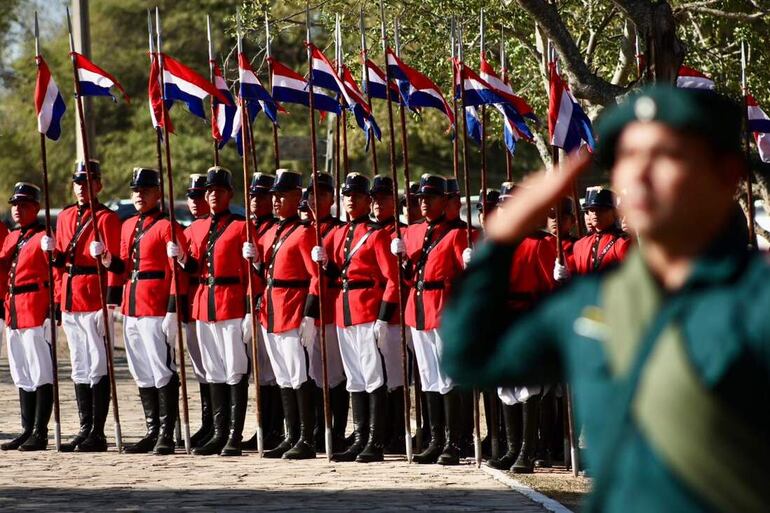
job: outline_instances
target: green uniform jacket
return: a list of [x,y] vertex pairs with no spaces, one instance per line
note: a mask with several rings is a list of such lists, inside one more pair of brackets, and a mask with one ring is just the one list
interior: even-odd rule
[[572,386],[578,425],[582,425],[587,444],[587,464],[596,480],[588,511],[631,512],[770,511],[770,478],[766,469],[770,460],[767,441],[770,431],[770,268],[763,254],[747,252],[741,230],[730,230],[697,261],[686,284],[674,293],[665,293],[651,277],[639,253],[633,250],[621,266],[604,274],[578,278],[527,313],[514,319],[505,309],[509,273],[515,246],[487,244],[478,250],[443,313],[444,369],[460,383],[479,386],[536,384],[566,379]]

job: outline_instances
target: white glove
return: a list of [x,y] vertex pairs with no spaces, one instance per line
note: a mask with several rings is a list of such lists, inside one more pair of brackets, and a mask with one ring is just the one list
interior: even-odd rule
[[394,238],[391,242],[390,250],[392,254],[397,256],[400,255],[404,255],[406,252],[406,248],[404,243],[402,239],[398,238]]
[[241,327],[242,327],[242,339],[244,344],[248,344],[252,339],[252,313],[247,313],[243,319]]
[[325,266],[328,261],[328,257],[325,250],[322,246],[313,246],[311,253],[311,259],[316,263],[320,263]]
[[41,236],[40,243],[41,249],[45,252],[52,252],[55,247],[55,242],[53,238],[47,235]]
[[165,335],[168,343],[172,345],[176,342],[177,328],[177,314],[174,312],[167,312],[164,317],[161,326],[163,334]]
[[244,259],[248,260],[256,258],[257,254],[256,247],[253,243],[248,242],[244,242],[242,248],[242,255]]
[[302,344],[305,348],[310,348],[314,344],[317,334],[317,328],[315,324],[315,319],[311,317],[303,317],[299,329],[300,340]]
[[558,282],[562,282],[566,281],[570,279],[571,275],[568,269],[565,265],[560,264],[557,259],[554,264],[553,275],[554,279]]
[[181,253],[179,245],[171,241],[167,243],[166,249],[167,257],[171,259],[178,258]]
[[375,322],[373,327],[374,337],[378,347],[383,351],[386,344],[387,344],[388,338],[389,326],[387,321],[377,319]]
[[471,248],[467,248],[463,250],[462,257],[463,264],[464,268],[467,268],[471,260],[473,252]]
[[101,255],[105,252],[105,247],[103,243],[99,241],[92,241],[89,246],[89,252],[91,256],[95,259]]

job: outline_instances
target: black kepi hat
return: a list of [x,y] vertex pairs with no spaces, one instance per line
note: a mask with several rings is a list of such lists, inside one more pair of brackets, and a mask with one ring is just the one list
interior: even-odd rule
[[[85,162],[81,161],[76,161],[74,171],[72,177],[72,181],[78,183],[83,183],[87,181],[87,178]],[[100,161],[93,159],[89,159],[89,165],[90,177],[93,179],[100,180],[101,178]]]
[[232,173],[227,169],[220,166],[213,166],[208,169],[205,184],[206,188],[219,187],[224,187],[232,190]]
[[302,190],[302,175],[294,171],[286,169],[278,169],[276,173],[276,178],[273,185],[270,190],[270,192],[285,192],[295,190]]
[[354,172],[348,174],[345,178],[345,182],[341,191],[343,195],[350,195],[356,193],[368,195],[370,194],[370,183],[368,178],[360,173]]
[[132,178],[129,185],[129,189],[134,189],[156,187],[160,187],[160,177],[159,172],[155,169],[151,168],[135,167],[132,174]]
[[13,192],[9,200],[9,204],[13,204],[24,201],[39,203],[40,201],[40,189],[37,185],[27,182],[17,182],[14,186]]
[[190,184],[187,190],[187,198],[200,198],[205,196],[206,188],[206,182],[207,176],[203,174],[193,174],[189,176],[190,180]]

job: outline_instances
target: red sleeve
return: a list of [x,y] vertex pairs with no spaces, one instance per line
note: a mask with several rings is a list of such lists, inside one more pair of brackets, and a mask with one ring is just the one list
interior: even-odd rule
[[[114,212],[108,211],[103,217],[101,223],[101,234],[105,246],[108,252],[112,255],[121,255],[121,221]],[[107,283],[108,287],[121,287],[125,281],[125,273],[119,274],[108,270],[107,277]]]
[[453,240],[453,245],[455,261],[457,267],[461,272],[464,268],[464,264],[462,255],[464,250],[468,248],[467,232],[460,229],[454,229]]
[[[168,263],[169,269],[173,269],[177,277],[176,281],[172,279],[170,293],[175,296],[180,296],[188,294],[189,286],[189,276],[183,272],[176,259],[168,259]],[[177,223],[173,224],[176,242],[180,249],[180,254],[185,254],[188,250],[188,242],[183,227]],[[166,244],[172,240],[171,235],[171,223],[169,223],[167,228],[164,232],[164,241]],[[176,282],[180,285],[177,292]]]
[[543,293],[550,292],[556,287],[556,283],[553,277],[553,270],[557,255],[555,244],[553,243],[556,239],[547,239],[543,238],[538,242],[536,257],[537,260],[536,265],[541,289],[536,292]]
[[380,264],[380,270],[385,283],[385,289],[383,294],[382,301],[389,303],[398,303],[399,272],[396,258],[390,252],[390,244],[391,238],[389,233],[382,229],[376,231],[373,235],[377,260]]
[[315,228],[311,226],[305,229],[306,233],[303,236],[300,246],[301,257],[306,268],[310,276],[310,280],[309,295],[320,296],[320,282],[318,270],[318,264],[312,260],[311,256],[312,248],[316,245]]

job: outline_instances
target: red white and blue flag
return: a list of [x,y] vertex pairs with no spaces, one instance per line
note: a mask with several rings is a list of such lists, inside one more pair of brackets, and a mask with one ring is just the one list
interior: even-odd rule
[[430,107],[442,111],[448,118],[451,130],[455,123],[454,115],[451,108],[438,87],[432,80],[423,74],[407,65],[396,56],[392,49],[386,48],[388,72],[392,78],[399,82],[399,88],[406,101],[407,106],[412,109],[416,109],[420,107]]
[[549,64],[550,72],[549,125],[550,142],[553,146],[564,149],[566,152],[570,152],[584,145],[588,145],[589,149],[593,150],[595,146],[592,126],[590,120],[570,92],[566,83],[561,79],[556,68],[556,62]]
[[[363,70],[362,85],[363,91],[368,94],[371,98],[383,99],[387,99],[386,85],[386,75],[375,63],[368,59],[363,62],[367,69]],[[391,100],[403,104],[401,94],[397,86],[391,82],[390,89]],[[367,86],[367,77],[366,72],[368,68],[368,78],[369,82]]]
[[467,135],[478,144],[481,144],[482,134],[481,119],[477,107],[474,106],[464,107],[465,115]]
[[274,124],[278,124],[277,114],[279,110],[283,110],[280,105],[275,102],[253,70],[249,61],[243,53],[238,53],[239,75],[239,96],[248,102],[250,114],[253,109],[255,116],[261,109]]
[[[475,106],[489,104],[511,104],[521,115],[536,121],[537,119],[531,107],[521,98],[513,94],[509,86],[505,86],[505,89],[494,86],[463,63],[458,63],[459,69],[458,73],[464,92],[456,91],[457,97],[460,98],[460,93],[464,94],[464,105],[469,106]],[[483,60],[482,65],[486,64],[486,75],[495,78],[501,84],[505,84],[497,76],[492,68]]]
[[227,98],[230,104],[220,101],[217,96],[212,96],[212,118],[211,122],[212,136],[219,144],[220,149],[231,139],[233,132],[233,128],[236,121],[237,111],[234,100],[225,80],[220,68],[216,62],[210,62],[213,66],[214,85],[221,95]]
[[709,77],[703,73],[695,69],[682,65],[678,72],[676,84],[678,88],[686,88],[695,89],[714,90],[715,88],[715,82]]
[[38,131],[50,139],[55,141],[59,139],[61,132],[61,118],[63,117],[66,107],[62,96],[53,78],[47,65],[42,56],[36,56],[38,68],[35,91],[35,109],[37,117]]
[[[304,77],[278,61],[274,59],[270,58],[272,70],[272,96],[275,101],[285,103],[292,103],[301,104],[309,107],[309,83]],[[331,113],[340,114],[340,104],[336,99],[324,94],[318,92],[314,90],[313,95],[314,109]]]
[[127,103],[131,101],[122,86],[113,76],[97,66],[84,56],[76,52],[72,52],[71,55],[75,62],[75,66],[78,79],[80,92],[81,96],[108,96],[115,99],[110,90],[114,85],[122,94]]
[[377,140],[381,140],[381,131],[369,107],[368,102],[363,93],[358,87],[352,74],[348,68],[343,65],[342,69],[343,73],[342,79],[349,97],[355,103],[352,107],[352,111],[360,128],[365,131],[367,137],[366,144],[368,149],[370,133],[374,134]]
[[770,118],[760,107],[752,95],[747,94],[746,99],[748,126],[748,130],[753,133],[760,158],[763,162],[770,163]]
[[164,103],[161,90],[160,73],[160,67],[156,52],[150,56],[151,60],[151,65],[148,84],[148,97],[149,109],[153,127],[156,129],[163,128],[165,124],[169,133],[174,133],[173,125],[167,111],[171,106],[169,101]]
[[206,118],[203,100],[210,95],[218,99],[225,104],[233,104],[213,84],[191,69],[165,54],[161,54],[163,73],[163,79],[165,88],[164,95],[166,102],[180,101],[186,104],[191,113],[204,119]]

